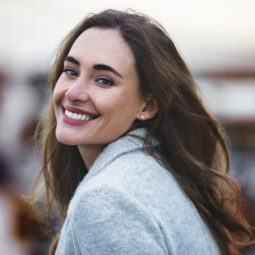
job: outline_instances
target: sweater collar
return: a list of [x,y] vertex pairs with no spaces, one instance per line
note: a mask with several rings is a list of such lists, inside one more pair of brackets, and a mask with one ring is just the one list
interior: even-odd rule
[[145,146],[144,141],[145,135],[146,137],[147,132],[145,128],[139,128],[129,132],[125,135],[114,141],[105,147],[89,170],[88,174],[86,175],[86,179],[91,177],[95,175],[101,171],[104,167],[110,163],[119,156],[129,152],[144,148]]

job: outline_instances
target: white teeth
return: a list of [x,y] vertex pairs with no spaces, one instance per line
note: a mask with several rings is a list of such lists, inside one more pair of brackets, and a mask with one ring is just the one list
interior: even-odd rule
[[64,114],[69,118],[75,120],[87,120],[85,121],[91,120],[91,117],[87,115],[83,114],[79,114],[71,112],[67,110],[65,110]]

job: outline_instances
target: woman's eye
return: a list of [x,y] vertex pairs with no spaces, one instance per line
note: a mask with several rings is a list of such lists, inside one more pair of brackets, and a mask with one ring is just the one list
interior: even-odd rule
[[114,85],[113,79],[112,81],[111,79],[104,77],[100,77],[96,79],[96,82],[101,86],[105,87],[109,87],[113,85]]
[[63,72],[68,76],[77,76],[77,72],[74,70],[70,68],[66,68],[66,70],[65,68]]

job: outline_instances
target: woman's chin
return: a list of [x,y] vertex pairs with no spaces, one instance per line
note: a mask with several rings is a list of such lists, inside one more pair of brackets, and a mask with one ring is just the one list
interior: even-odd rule
[[56,138],[58,142],[63,144],[73,146],[78,144],[78,143],[74,137],[66,134],[64,134],[60,132],[56,131]]

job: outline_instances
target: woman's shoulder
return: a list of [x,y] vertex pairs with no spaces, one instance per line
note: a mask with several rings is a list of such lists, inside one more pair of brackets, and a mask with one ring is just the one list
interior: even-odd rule
[[115,189],[120,190],[149,207],[156,208],[166,200],[171,204],[183,202],[185,204],[187,199],[186,196],[169,170],[164,167],[160,162],[146,152],[146,145],[144,142],[144,138],[146,134],[146,130],[142,129],[137,129],[107,146],[97,159],[87,175],[77,189],[76,196],[78,197],[83,193],[95,188],[113,187]]
[[[79,229],[79,226],[85,225],[80,219],[86,219],[86,224],[95,224],[102,227],[102,231],[109,228],[109,234],[115,230],[119,233],[128,226],[133,226],[133,222],[138,222],[144,229],[141,233],[146,233],[145,229],[150,229],[155,239],[165,240],[165,245],[170,249],[177,250],[182,246],[181,250],[199,251],[201,253],[188,253],[191,254],[202,254],[201,251],[205,252],[210,246],[216,252],[213,240],[194,206],[182,190],[172,175],[160,164],[153,158],[141,150],[135,150],[118,156],[97,173],[84,182],[78,193],[74,197],[71,208],[70,213],[77,223],[75,229]],[[194,242],[198,243],[193,247]],[[204,238],[197,239],[198,236]]]
[[[195,207],[173,176],[169,171],[153,157],[144,151],[140,141],[129,137],[125,137],[117,141],[105,150],[79,186],[69,206],[68,217],[79,237],[84,229],[91,229],[95,230],[95,236],[100,232],[108,232],[105,236],[109,236],[116,232],[118,234],[123,232],[123,236],[133,236],[124,231],[131,231],[132,233],[140,229],[141,240],[144,240],[144,236],[148,236],[148,228],[154,240],[158,239],[165,240],[161,245],[161,247],[167,246],[169,250],[184,251],[192,251],[187,254],[204,254],[207,250],[212,248],[212,254],[217,254],[214,242],[206,226],[199,215]],[[134,228],[134,224],[140,225]],[[160,254],[158,251],[152,254]]]
[[[96,168],[93,168],[91,173],[86,176],[80,185],[74,197],[75,203],[82,200],[87,194],[94,195],[95,199],[105,192],[113,197],[117,196],[123,200],[127,199],[129,203],[132,202],[137,206],[138,204],[143,207],[151,213],[156,214],[160,217],[160,215],[165,213],[173,215],[177,206],[182,211],[196,214],[193,204],[189,200],[169,170],[168,170],[153,157],[149,155],[138,145],[129,145],[135,141],[124,142],[125,146],[118,150],[117,154],[111,153],[107,160],[103,160],[102,164],[98,164]],[[170,213],[172,209],[174,212]]]

